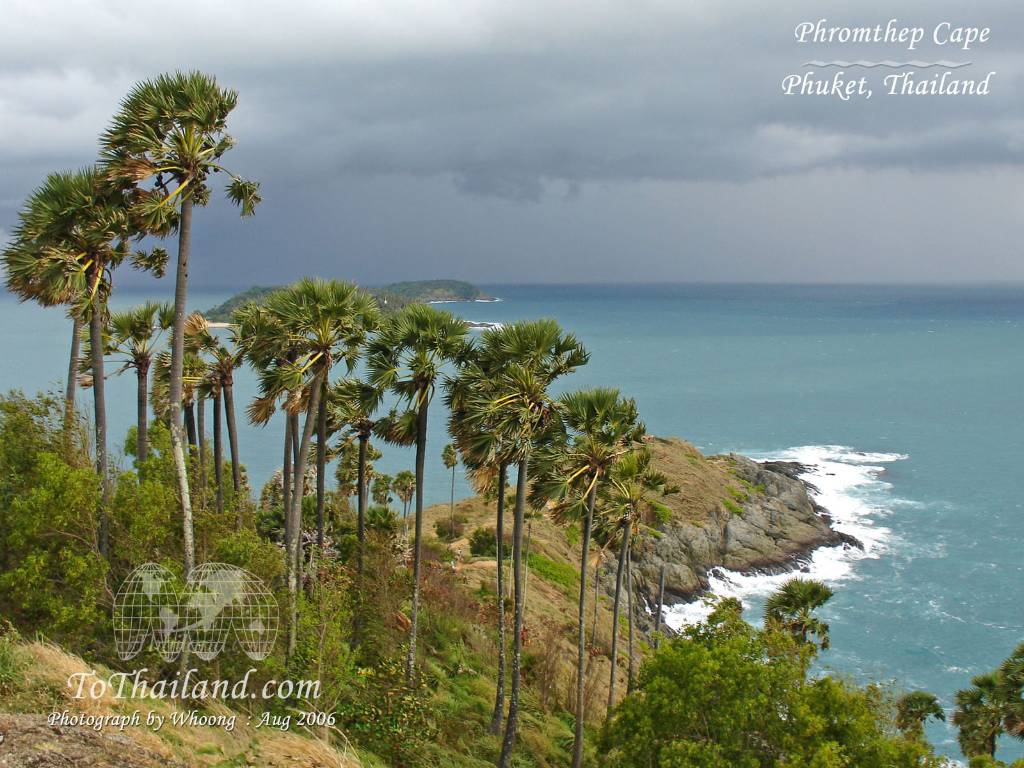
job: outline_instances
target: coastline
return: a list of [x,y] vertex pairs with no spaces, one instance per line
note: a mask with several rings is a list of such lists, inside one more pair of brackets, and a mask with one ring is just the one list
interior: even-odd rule
[[798,572],[833,584],[850,577],[857,560],[879,557],[886,550],[890,532],[873,519],[885,512],[862,496],[867,490],[886,490],[889,486],[881,477],[886,463],[907,457],[894,454],[868,454],[837,446],[804,446],[758,460],[734,454],[711,459],[728,462],[740,481],[764,488],[763,493],[744,502],[741,514],[712,515],[701,525],[673,519],[658,540],[637,548],[634,588],[639,622],[644,629],[652,629],[661,567],[666,571],[663,624],[674,630],[703,619],[710,611],[707,597],[735,597],[749,607],[750,599],[765,596]]

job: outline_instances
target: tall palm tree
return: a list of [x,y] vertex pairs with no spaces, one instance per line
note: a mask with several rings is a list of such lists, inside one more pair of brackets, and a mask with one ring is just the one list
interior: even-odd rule
[[148,302],[126,311],[112,313],[108,322],[105,340],[105,352],[107,356],[120,357],[122,366],[116,373],[134,368],[137,380],[137,418],[136,455],[140,468],[146,460],[148,451],[148,406],[149,374],[162,334],[169,330],[173,322],[173,307],[167,303]]
[[[523,575],[523,537],[531,458],[538,444],[544,444],[553,433],[561,429],[556,406],[548,390],[556,379],[571,372],[588,361],[588,354],[574,336],[566,333],[551,319],[514,324],[485,332],[462,378],[466,383],[450,394],[462,425],[453,425],[453,436],[465,446],[464,454],[468,465],[503,463],[517,468],[516,501],[513,513],[512,564],[514,595],[511,676],[508,713],[498,766],[506,768],[510,763],[518,726],[521,679],[522,636],[525,602],[525,585]],[[498,493],[502,497],[502,483],[499,478]]]
[[450,498],[450,508],[451,534],[454,538],[455,526],[455,507],[454,503],[455,481],[455,471],[458,464],[458,456],[454,444],[447,444],[442,451],[442,460],[445,467],[451,471]]
[[1004,727],[1007,733],[1019,740],[1024,741],[1024,643],[1020,643],[1005,661],[999,666],[999,673],[1002,678],[1008,702],[1004,717]]
[[402,470],[396,474],[392,486],[396,494],[403,505],[403,519],[407,517],[409,505],[414,497],[416,486],[415,474],[409,470]]
[[936,696],[926,691],[914,691],[901,696],[896,703],[896,716],[895,723],[898,729],[908,738],[918,740],[924,740],[924,724],[930,717],[945,722],[945,714]]
[[397,396],[405,410],[387,421],[382,430],[385,439],[400,444],[414,444],[416,452],[415,467],[416,481],[415,518],[410,639],[406,663],[406,678],[410,683],[414,680],[419,610],[423,501],[428,409],[434,394],[437,382],[445,366],[460,361],[467,352],[467,324],[449,313],[426,304],[412,304],[389,318],[368,347],[368,370],[371,383],[380,390],[389,390]]
[[377,475],[372,484],[372,496],[375,503],[384,506],[389,507],[393,499],[391,493],[393,489],[393,479],[391,475],[381,473]]
[[237,104],[237,93],[219,86],[215,78],[198,72],[175,72],[136,84],[122,102],[119,110],[101,139],[101,158],[106,177],[134,195],[134,213],[143,230],[162,236],[177,228],[178,243],[169,390],[171,439],[183,518],[185,576],[195,567],[193,523],[181,412],[184,359],[184,332],[193,207],[206,205],[210,197],[209,176],[223,172],[229,177],[225,196],[240,207],[242,216],[251,215],[260,200],[258,184],[231,174],[221,164],[223,156],[235,143],[226,130],[227,117]]
[[354,378],[343,378],[335,384],[328,399],[330,416],[344,427],[343,445],[357,444],[356,471],[353,481],[357,496],[357,574],[362,577],[366,532],[367,493],[369,464],[376,452],[370,443],[377,421],[375,414],[380,405],[383,394],[382,390],[362,380]]
[[[217,414],[222,411],[227,428],[236,512],[236,527],[242,528],[242,508],[239,497],[241,490],[241,465],[238,444],[237,420],[234,402],[234,373],[245,357],[243,349],[238,342],[238,329],[232,326],[231,336],[232,346],[213,333],[207,320],[199,313],[191,313],[185,322],[186,351],[208,356],[207,377],[210,387],[196,393],[198,402],[202,402],[208,390],[214,398],[214,433],[218,433],[221,427]],[[201,442],[202,430],[197,430]]]
[[953,724],[958,727],[958,740],[963,753],[969,757],[984,755],[994,758],[999,736],[1005,733],[1006,689],[1001,675],[996,671],[973,677],[970,688],[958,691],[955,695],[956,706],[952,719]]
[[299,574],[301,559],[301,515],[305,475],[314,428],[320,413],[319,407],[331,369],[337,361],[345,361],[351,372],[368,331],[376,322],[378,311],[373,299],[353,285],[336,281],[304,279],[286,289],[273,293],[266,299],[264,308],[273,320],[263,326],[265,336],[254,339],[245,336],[252,327],[239,325],[241,343],[254,359],[267,360],[271,351],[286,347],[294,354],[294,360],[273,359],[260,372],[260,396],[250,405],[250,415],[256,423],[266,423],[281,398],[285,397],[287,416],[295,416],[304,412],[305,420],[300,430],[292,429],[299,445],[286,517],[286,574],[291,605],[287,655],[292,656],[296,647]]
[[[644,446],[627,453],[612,466],[608,479],[606,498],[606,514],[619,538],[619,555],[613,603],[611,659],[612,663],[609,685],[608,712],[614,707],[618,651],[619,621],[623,576],[631,571],[631,549],[635,531],[648,524],[660,513],[668,510],[658,499],[679,491],[671,485],[666,475],[655,470],[652,466],[652,457],[648,448]],[[631,591],[630,579],[627,577],[627,589]],[[632,652],[629,659],[632,670]]]
[[638,417],[635,401],[623,398],[617,389],[594,388],[568,393],[558,400],[558,409],[564,428],[564,432],[538,455],[540,481],[534,486],[537,500],[550,500],[556,519],[582,522],[582,542],[577,637],[577,678],[573,766],[577,768],[582,764],[586,655],[586,603],[592,529],[597,497],[610,470],[621,457],[638,443],[645,430]]
[[103,356],[103,333],[107,318],[107,300],[112,288],[112,270],[129,255],[127,239],[133,232],[124,197],[109,186],[95,167],[77,171],[50,174],[41,186],[32,193],[20,213],[14,236],[3,255],[7,286],[23,300],[33,300],[44,305],[75,303],[74,314],[89,320],[90,358],[92,377],[97,470],[102,488],[102,503],[99,512],[98,549],[105,555],[109,552],[106,507],[110,500]]
[[[764,618],[766,626],[788,633],[802,646],[812,646],[826,650],[829,646],[829,624],[814,615],[813,611],[824,605],[833,595],[833,591],[821,581],[799,578],[792,578],[784,584],[767,599],[764,609]],[[811,638],[817,638],[817,643]]]

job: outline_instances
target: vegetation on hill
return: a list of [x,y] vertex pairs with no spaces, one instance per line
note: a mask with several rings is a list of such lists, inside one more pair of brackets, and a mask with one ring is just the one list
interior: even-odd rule
[[[364,290],[372,296],[385,311],[396,311],[411,303],[478,301],[493,300],[490,296],[477,287],[469,283],[453,280],[427,280],[394,283],[380,287],[369,287]],[[251,301],[260,304],[271,294],[282,287],[272,287],[254,286],[231,297],[224,302],[204,312],[204,317],[213,322],[229,322],[234,312]]]

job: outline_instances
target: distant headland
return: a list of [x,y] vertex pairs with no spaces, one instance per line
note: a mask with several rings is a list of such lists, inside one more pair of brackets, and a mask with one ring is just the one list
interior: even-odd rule
[[[429,303],[483,301],[498,301],[478,287],[467,282],[455,280],[426,280],[398,282],[378,287],[366,287],[365,290],[375,297],[379,305],[386,311],[395,311],[410,303]],[[221,304],[208,310],[204,313],[207,319],[213,322],[228,322],[236,309],[250,302],[261,302],[267,295],[283,286],[255,286],[234,295]]]

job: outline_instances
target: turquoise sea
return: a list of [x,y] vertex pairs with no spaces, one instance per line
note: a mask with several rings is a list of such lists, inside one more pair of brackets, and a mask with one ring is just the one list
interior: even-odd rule
[[[1024,636],[1024,574],[1022,460],[1024,456],[1024,287],[679,285],[567,286],[488,286],[501,302],[450,304],[447,308],[471,320],[499,322],[550,315],[578,335],[592,353],[592,360],[568,385],[611,385],[636,398],[651,432],[688,438],[706,452],[736,451],[760,457],[783,456],[815,465],[809,478],[841,526],[866,542],[865,554],[820,553],[808,567],[837,590],[824,615],[831,622],[833,649],[824,654],[823,666],[860,680],[883,680],[935,692],[950,711],[955,690],[1001,661]],[[0,302],[3,360],[0,387],[33,390],[58,387],[65,372],[69,325],[60,312],[21,305],[6,295]],[[265,428],[241,427],[240,450],[257,488],[278,465],[281,425],[273,422]],[[440,459],[446,419],[439,401],[431,420],[428,502],[447,500],[449,482]],[[127,376],[109,382],[111,435],[120,441],[134,414],[134,385]],[[714,580],[718,590],[744,597],[754,616],[772,580],[721,573]],[[943,753],[958,756],[953,730],[939,723],[928,734]],[[388,448],[380,469],[390,472],[412,466],[410,451]],[[191,306],[203,310],[226,298],[228,292],[193,292]],[[1024,756],[1024,748],[1006,741],[999,751],[1003,760]],[[242,402],[254,392],[253,377],[241,376],[238,388]],[[147,296],[121,293],[115,304],[133,304]],[[679,623],[697,610],[678,608],[669,618]],[[460,477],[457,494],[469,492]]]

